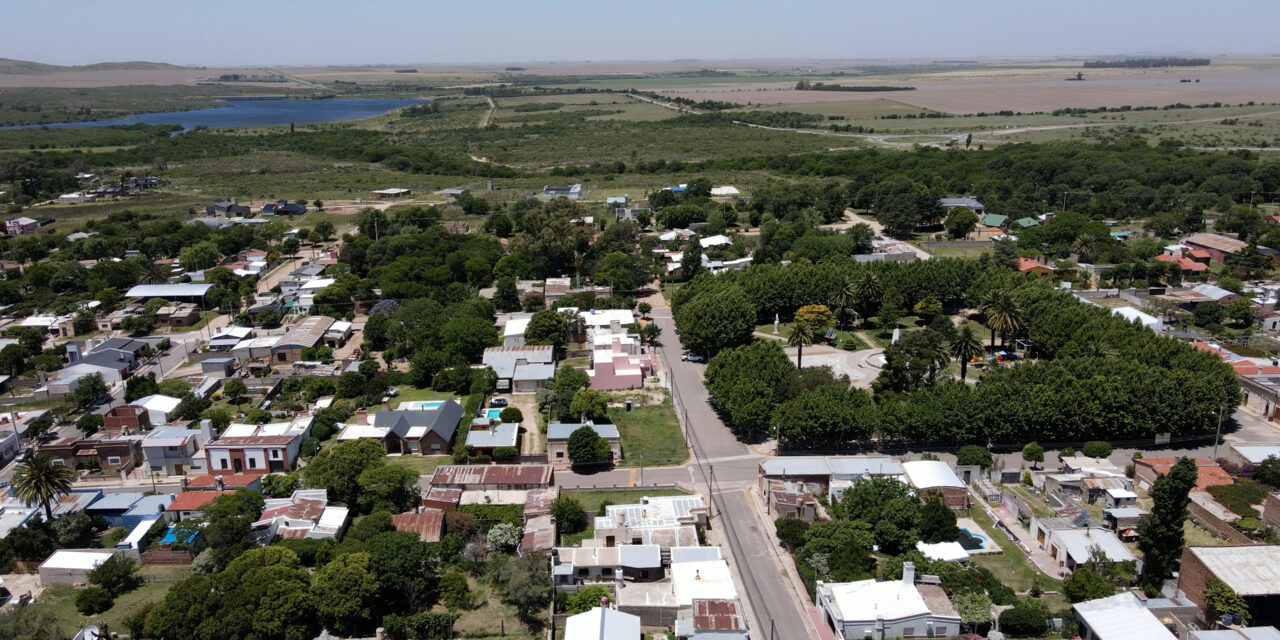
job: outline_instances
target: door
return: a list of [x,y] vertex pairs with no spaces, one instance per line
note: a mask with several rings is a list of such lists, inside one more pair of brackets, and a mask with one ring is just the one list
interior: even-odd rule
[[174,464],[174,471],[175,475],[184,475],[184,466],[181,464]]
[[233,459],[233,468],[235,473],[238,474],[242,473],[243,469],[243,465],[242,460],[238,459]]

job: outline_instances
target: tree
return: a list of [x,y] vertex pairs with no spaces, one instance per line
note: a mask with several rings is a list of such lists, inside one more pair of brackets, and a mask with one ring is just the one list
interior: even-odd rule
[[914,313],[927,323],[931,323],[936,318],[942,315],[943,311],[943,307],[942,303],[932,296],[928,296],[916,303],[913,308]]
[[1063,582],[1063,592],[1069,602],[1074,603],[1107,597],[1115,594],[1115,588],[1099,575],[1086,566],[1080,566]]
[[0,350],[0,370],[12,378],[16,378],[26,371],[27,366],[26,362],[27,352],[19,345],[15,344],[11,344]]
[[450,610],[465,610],[473,608],[473,596],[471,592],[465,575],[452,572],[444,575],[440,578],[439,585],[441,600]]
[[1035,465],[1044,461],[1044,448],[1034,441],[1025,445],[1021,451],[1023,460],[1031,464],[1034,469]]
[[585,530],[588,523],[586,513],[581,503],[576,499],[566,494],[557,498],[551,505],[551,512],[561,533],[570,534],[577,533]]
[[78,379],[78,384],[71,396],[73,404],[81,411],[97,405],[100,399],[108,393],[108,389],[100,374],[94,373],[83,376]]
[[211,269],[216,266],[221,254],[214,243],[205,241],[181,249],[178,254],[178,260],[184,269],[191,271]]
[[418,490],[415,484],[418,478],[416,471],[404,467],[383,464],[370,467],[361,472],[357,478],[357,484],[360,490],[358,503],[361,511],[368,513],[379,508],[398,513],[409,510],[419,502]]
[[640,312],[641,316],[647,318],[652,310],[652,305],[647,302],[642,301],[637,304],[637,310]]
[[558,310],[549,309],[536,312],[531,318],[525,332],[525,345],[553,345],[557,351],[563,348],[567,341],[568,324],[565,317]]
[[268,308],[257,313],[256,322],[264,327],[272,327],[279,326],[282,320],[282,315],[276,308]]
[[556,416],[562,420],[576,419],[571,410],[573,399],[579,391],[587,388],[591,379],[583,370],[567,366],[561,366],[557,370],[552,380],[548,394],[541,396],[540,405],[541,410],[548,409],[543,402],[553,404]]
[[86,437],[100,430],[104,424],[104,419],[102,415],[98,414],[86,414],[77,419],[76,424],[76,428],[83,433]]
[[114,607],[114,598],[108,590],[100,587],[91,587],[78,592],[74,599],[75,608],[83,615],[88,616],[104,612]]
[[322,451],[301,471],[308,486],[326,489],[331,500],[352,505],[359,504],[361,490],[358,479],[365,470],[385,465],[385,452],[381,445],[372,440],[362,439],[342,443]]
[[1251,302],[1245,298],[1241,298],[1230,303],[1226,306],[1225,311],[1226,315],[1237,323],[1240,327],[1247,327],[1251,325],[1254,319],[1254,311]]
[[1013,608],[1004,611],[999,618],[1000,630],[1008,635],[1020,637],[1033,637],[1042,635],[1047,630],[1049,613],[1047,607],[1041,600],[1034,598],[1021,598]]
[[503,522],[490,528],[486,536],[486,548],[492,552],[509,552],[515,549],[520,543],[522,535],[518,525],[508,522]]
[[834,317],[831,311],[825,305],[816,304],[801,306],[796,312],[794,318],[796,324],[805,324],[815,336],[821,335],[834,324]]
[[1219,303],[1206,301],[1197,304],[1193,311],[1195,324],[1202,327],[1214,324],[1220,324],[1223,320],[1226,313],[1224,308]]
[[981,446],[975,445],[967,445],[960,448],[957,453],[957,465],[975,465],[979,466],[983,469],[989,469],[993,464],[993,458],[990,452]]
[[674,313],[680,332],[681,342],[690,350],[711,357],[723,349],[743,345],[751,342],[755,325],[756,311],[743,289],[737,285],[716,286],[714,291],[700,295],[694,299],[679,306]]
[[1199,477],[1195,461],[1184,457],[1175,464],[1169,473],[1157,478],[1150,492],[1153,502],[1151,513],[1140,523],[1138,548],[1142,551],[1144,559],[1141,581],[1146,590],[1154,591],[1177,570],[1184,544],[1184,522],[1188,516],[1187,509],[1190,492]]
[[262,482],[264,493],[274,498],[288,498],[299,486],[300,476],[300,472],[292,472],[284,475],[270,474],[263,476]]
[[1224,582],[1216,578],[1209,578],[1206,583],[1204,592],[1208,611],[1207,618],[1214,621],[1220,620],[1226,613],[1241,616],[1240,624],[1248,624],[1252,617],[1247,601]]
[[789,331],[787,338],[788,344],[797,348],[797,369],[802,369],[802,355],[804,346],[811,346],[815,340],[815,335],[812,326],[806,323],[797,321],[792,326]]
[[802,520],[791,518],[779,518],[775,520],[775,532],[780,542],[789,550],[793,552],[804,544],[805,536],[810,527],[809,523]]
[[228,400],[231,404],[238,405],[242,403],[245,395],[248,393],[247,385],[241,380],[237,378],[230,378],[223,386],[223,391]]
[[326,627],[338,635],[351,636],[367,634],[374,621],[373,612],[379,610],[379,587],[377,579],[369,567],[370,553],[349,553],[338,556],[326,564],[315,573],[312,590],[315,598],[316,611]]
[[970,325],[966,324],[958,330],[954,340],[950,342],[949,349],[950,355],[961,363],[961,381],[966,380],[969,362],[982,355],[983,349],[980,341]]
[[504,600],[515,606],[520,617],[527,621],[537,619],[539,613],[545,609],[551,592],[551,582],[548,562],[539,554],[530,553],[520,557],[510,562],[499,571],[497,584],[503,584]]
[[1011,296],[1004,292],[998,290],[992,292],[984,302],[981,310],[986,318],[988,327],[992,330],[992,349],[995,345],[995,336],[998,332],[1002,337],[1002,343],[1005,336],[1019,332],[1023,326],[1023,309]]
[[11,488],[13,495],[28,505],[39,505],[44,507],[46,521],[53,520],[51,503],[70,492],[74,473],[72,469],[65,465],[54,465],[52,456],[42,453],[38,453],[29,460],[16,465]]
[[1084,456],[1095,458],[1106,458],[1110,456],[1112,452],[1112,447],[1108,442],[1102,441],[1089,441],[1084,444],[1081,451]]
[[599,607],[602,599],[612,599],[612,592],[609,588],[602,585],[593,585],[584,587],[569,596],[566,600],[566,604],[563,610],[559,612],[572,615],[589,611],[595,607]]
[[956,207],[951,209],[944,221],[944,226],[952,237],[957,239],[965,237],[979,223],[979,218],[975,212],[968,207]]
[[498,310],[506,312],[513,311],[518,311],[520,308],[520,300],[515,277],[508,277],[498,281],[493,300],[494,305]]
[[117,597],[135,589],[142,584],[142,580],[137,574],[139,566],[132,558],[122,555],[113,555],[89,573],[88,578],[90,583],[101,587],[109,592],[111,596]]
[[319,233],[324,241],[327,241],[331,239],[336,231],[334,225],[330,222],[323,220],[315,225],[314,230]]
[[608,443],[605,439],[600,437],[592,427],[584,425],[571,433],[567,443],[568,456],[575,467],[590,468],[611,458],[611,451]]
[[986,594],[966,591],[953,594],[952,600],[953,605],[960,617],[962,624],[968,625],[970,630],[974,631],[978,625],[991,622],[993,618],[991,612],[992,601]]
[[574,394],[568,412],[582,421],[600,422],[608,420],[607,409],[608,402],[606,396],[600,392],[590,389],[581,389]]
[[919,524],[919,535],[922,541],[927,543],[948,542],[958,540],[959,532],[954,511],[946,505],[941,494],[936,491],[927,491],[925,495],[924,503],[920,510]]

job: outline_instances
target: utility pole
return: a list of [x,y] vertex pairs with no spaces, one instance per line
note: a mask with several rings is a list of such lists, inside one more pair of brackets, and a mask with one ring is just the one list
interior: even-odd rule
[[1219,409],[1218,414],[1218,420],[1217,429],[1215,435],[1215,440],[1213,454],[1213,460],[1217,461],[1218,457],[1219,444],[1221,437],[1221,430],[1223,415],[1225,412],[1225,407]]

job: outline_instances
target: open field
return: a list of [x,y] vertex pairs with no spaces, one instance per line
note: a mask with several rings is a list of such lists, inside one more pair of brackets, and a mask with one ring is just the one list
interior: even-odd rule
[[622,444],[623,456],[620,466],[656,466],[682,464],[688,459],[689,453],[670,399],[659,405],[637,406],[630,414],[623,409],[613,408],[609,410],[609,416],[619,429]]

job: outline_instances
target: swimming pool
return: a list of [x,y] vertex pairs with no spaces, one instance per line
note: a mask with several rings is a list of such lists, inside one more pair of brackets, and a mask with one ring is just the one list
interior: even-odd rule
[[500,408],[490,408],[485,411],[484,415],[487,419],[491,420],[499,420],[502,409]]
[[409,402],[401,403],[398,408],[402,410],[431,410],[436,409],[443,405],[445,401],[413,401]]
[[987,547],[988,538],[984,535],[980,533],[976,533],[966,528],[961,527],[958,542],[966,551],[972,551],[985,550]]

